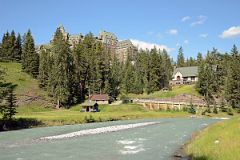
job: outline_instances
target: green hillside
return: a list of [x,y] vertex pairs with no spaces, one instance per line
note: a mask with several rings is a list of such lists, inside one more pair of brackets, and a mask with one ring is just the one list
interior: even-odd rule
[[5,70],[6,74],[4,78],[6,82],[16,84],[17,86],[15,91],[17,98],[17,103],[19,106],[28,105],[48,106],[50,101],[50,100],[47,95],[47,92],[39,88],[37,80],[32,78],[31,76],[26,73],[22,72],[21,65],[20,63],[12,62],[11,63],[7,62],[0,62],[0,66]]
[[149,95],[145,94],[138,94],[140,95],[132,94],[127,95],[132,98],[148,98],[146,99],[151,98],[165,98],[174,97],[181,94],[187,94],[196,96],[200,97],[200,94],[196,91],[195,86],[196,85],[183,85],[179,86],[175,86],[171,89],[173,90],[167,91],[157,91],[150,94]]

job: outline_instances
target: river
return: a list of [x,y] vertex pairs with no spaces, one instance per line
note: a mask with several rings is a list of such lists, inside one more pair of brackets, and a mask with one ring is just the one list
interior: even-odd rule
[[[213,119],[187,118],[168,118],[164,119],[149,119],[133,120],[86,124],[36,128],[14,131],[4,132],[0,133],[0,159],[3,160],[164,160],[171,159],[171,155],[191,137],[192,133],[202,129],[208,125],[217,121]],[[48,137],[60,135],[69,135],[69,133],[81,131],[82,132],[91,130],[92,131],[101,130],[101,128],[109,128],[109,126],[135,126],[137,124],[152,124],[150,125],[145,125],[141,126],[139,125],[135,128],[128,128],[118,131],[99,132],[98,134],[92,134],[88,135],[84,134],[68,138],[54,139],[44,139],[44,137]]]

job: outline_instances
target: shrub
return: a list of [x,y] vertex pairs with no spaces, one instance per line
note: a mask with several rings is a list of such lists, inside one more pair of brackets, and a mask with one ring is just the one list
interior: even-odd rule
[[215,108],[214,106],[213,113],[218,114],[218,110],[216,106]]
[[120,98],[121,101],[122,99],[122,103],[124,103],[125,104],[130,102],[130,100],[128,96],[124,95],[123,94]]
[[225,107],[221,107],[221,111],[223,112],[227,112],[229,110]]
[[230,115],[233,116],[234,115],[233,110],[232,108],[228,108],[227,112],[229,116]]
[[196,110],[193,105],[190,105],[190,108],[188,108],[188,112],[192,114],[196,114]]
[[202,113],[202,115],[206,115],[206,111],[205,109]]
[[88,116],[90,117],[86,116],[85,117],[84,119],[86,123],[91,123],[96,122],[96,121],[92,115]]
[[208,106],[206,110],[207,113],[212,113],[210,107]]
[[182,110],[185,112],[188,112],[188,107],[184,106]]

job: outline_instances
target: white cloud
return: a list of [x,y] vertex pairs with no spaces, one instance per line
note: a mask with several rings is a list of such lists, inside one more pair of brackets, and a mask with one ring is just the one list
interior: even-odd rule
[[176,29],[171,29],[167,31],[168,34],[173,35],[177,35],[178,34],[178,30]]
[[134,39],[130,39],[130,40],[133,44],[135,46],[139,48],[140,49],[145,49],[143,50],[147,49],[151,50],[152,49],[155,47],[158,49],[164,50],[162,49],[164,49],[169,52],[170,52],[173,50],[165,45],[161,45],[153,43],[146,42]]
[[221,35],[219,35],[219,37],[224,39],[227,38],[233,38],[239,36],[240,36],[240,26],[233,26],[231,27],[226,30],[225,29]]
[[191,26],[201,25],[202,24],[207,20],[207,16],[202,15],[198,16],[198,17],[197,21],[195,21],[191,23]]
[[181,21],[184,22],[192,18],[190,16],[186,16],[182,18]]
[[206,34],[200,34],[200,37],[203,38],[207,38],[208,36],[208,34],[204,33]]
[[184,40],[184,43],[187,44],[190,42],[188,40]]
[[176,46],[179,47],[180,45],[180,43],[176,43]]

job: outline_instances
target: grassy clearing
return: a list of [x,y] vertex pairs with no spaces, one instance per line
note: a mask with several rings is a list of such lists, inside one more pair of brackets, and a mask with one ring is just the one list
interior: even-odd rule
[[147,98],[145,99],[152,98],[164,98],[175,97],[176,95],[183,94],[187,94],[196,96],[200,96],[198,92],[195,89],[195,85],[182,85],[180,86],[174,86],[171,91],[159,91],[152,93],[148,95],[146,93],[138,95],[136,94],[129,94],[128,96],[131,98]]
[[240,117],[236,117],[229,120],[226,120],[213,125],[207,128],[193,139],[186,147],[185,149],[187,153],[193,157],[193,159],[200,160],[239,160],[240,158]]
[[141,106],[143,105],[133,104],[122,104],[117,106],[105,105],[100,106],[100,112],[94,113],[84,113],[80,112],[81,106],[79,105],[75,106],[70,109],[63,109],[57,110],[31,105],[18,107],[17,111],[18,111],[16,118],[32,118],[42,122],[43,123],[48,126],[58,125],[71,124],[83,123],[90,122],[100,122],[104,121],[123,120],[127,119],[148,118],[152,118],[175,117],[187,117],[189,114],[185,112],[173,112],[147,111]]

